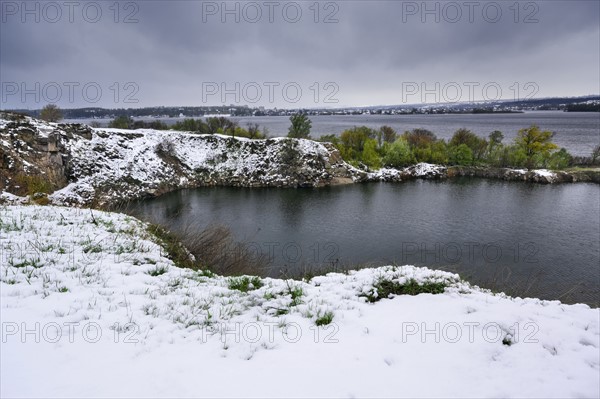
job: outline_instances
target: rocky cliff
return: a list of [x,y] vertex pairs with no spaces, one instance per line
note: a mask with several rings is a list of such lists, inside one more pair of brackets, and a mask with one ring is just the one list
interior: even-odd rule
[[249,187],[318,187],[366,180],[368,174],[345,163],[333,145],[308,140],[279,138],[263,140],[253,140],[216,135],[201,135],[171,131],[100,129],[93,129],[84,125],[48,123],[31,118],[5,113],[0,113],[0,191],[21,196],[30,194],[41,198],[44,192],[49,193],[48,202],[59,204],[86,205],[100,205],[116,201],[158,195],[175,189],[217,185]]
[[369,173],[355,168],[342,160],[340,154],[334,146],[309,140],[280,138],[253,140],[217,135],[200,135],[175,131],[94,129],[85,125],[49,123],[10,113],[0,112],[0,202],[23,202],[32,199],[37,202],[70,205],[99,206],[125,200],[156,196],[176,189],[218,185],[248,187],[317,187],[340,184],[374,181],[397,182],[418,178],[439,179],[466,176],[545,183],[588,181],[600,183],[600,170],[588,170],[572,172],[555,172],[544,170],[522,170],[474,167],[446,167],[437,165],[421,164],[401,169],[384,169]]

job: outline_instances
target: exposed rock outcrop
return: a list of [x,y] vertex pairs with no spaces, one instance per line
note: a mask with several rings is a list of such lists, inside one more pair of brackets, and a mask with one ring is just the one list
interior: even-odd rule
[[566,173],[543,170],[522,170],[476,167],[447,167],[423,163],[401,169],[383,169],[370,173],[357,169],[343,161],[337,149],[332,144],[300,139],[275,138],[264,140],[253,140],[217,135],[206,135],[169,131],[104,129],[93,129],[85,125],[48,123],[31,118],[0,111],[0,202],[23,201],[22,196],[28,195],[38,202],[74,205],[100,205],[138,198],[157,196],[176,189],[206,186],[271,187],[313,187],[374,181],[397,182],[418,178],[441,179],[464,176],[543,183],[557,183],[583,181],[600,183],[600,170],[583,170]]
[[70,125],[45,123],[37,120],[10,113],[0,113],[0,190],[6,190],[19,195],[26,194],[32,188],[27,186],[44,186],[47,190],[52,191],[63,187],[67,185],[71,171],[69,167],[70,152],[67,143],[76,139],[91,139],[91,130],[88,126],[77,124]]
[[171,131],[100,129],[93,129],[83,125],[54,124],[2,112],[0,116],[0,154],[2,186],[0,190],[19,195],[33,194],[39,190],[53,192],[48,198],[51,203],[84,205],[109,203],[116,201],[159,195],[176,189],[215,185],[249,187],[319,187],[365,180],[368,174],[345,163],[334,146],[309,140],[279,138],[264,140],[252,140],[216,135],[201,135]]
[[580,182],[591,182],[600,183],[600,169],[578,170],[566,172],[562,171],[536,170],[515,169],[487,167],[470,167],[455,166],[447,168],[447,177],[453,177],[464,176],[497,179],[511,181],[521,181],[545,184]]

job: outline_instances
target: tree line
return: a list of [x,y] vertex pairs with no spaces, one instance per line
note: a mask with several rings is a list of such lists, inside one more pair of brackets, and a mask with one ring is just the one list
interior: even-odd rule
[[489,134],[487,139],[478,136],[470,130],[463,128],[457,130],[449,141],[437,138],[433,132],[420,128],[398,134],[390,126],[383,126],[377,130],[362,126],[346,130],[338,137],[334,135],[324,136],[319,140],[330,142],[336,146],[345,160],[355,166],[370,169],[385,167],[399,168],[422,162],[444,165],[473,166],[487,166],[535,169],[534,168],[562,169],[577,164],[587,164],[592,165],[600,163],[600,145],[595,148],[590,158],[575,158],[564,148],[559,148],[552,140],[554,133],[534,125],[519,130],[517,136],[509,143],[504,143],[504,134],[499,131],[494,131]]
[[[554,133],[534,125],[520,130],[512,143],[504,143],[504,134],[497,130],[490,133],[487,139],[480,137],[468,129],[462,128],[457,130],[449,141],[437,138],[435,134],[427,129],[419,128],[399,134],[391,127],[385,125],[376,130],[365,126],[355,127],[343,131],[340,136],[333,134],[320,137],[319,141],[332,143],[340,152],[343,159],[353,165],[364,169],[373,170],[383,167],[399,168],[422,162],[444,165],[473,166],[515,167],[561,169],[578,164],[595,165],[600,163],[600,145],[596,146],[590,157],[574,157],[563,148],[559,148],[552,140]],[[311,122],[305,114],[296,114],[290,118],[291,124],[288,137],[310,139]]]
[[[386,126],[374,129],[365,126],[355,127],[343,131],[340,136],[330,135],[321,136],[318,140],[332,143],[339,151],[343,159],[356,167],[373,170],[383,167],[399,168],[422,162],[445,165],[511,167],[562,169],[575,165],[600,165],[600,145],[595,147],[590,157],[573,157],[566,149],[558,147],[552,140],[554,133],[534,125],[519,130],[517,136],[509,143],[504,143],[504,134],[497,130],[490,133],[486,140],[465,128],[458,129],[449,141],[437,138],[435,134],[427,129],[419,128],[399,134],[393,128]],[[185,131],[201,134],[218,134],[255,139],[266,139],[269,133],[266,127],[261,128],[257,123],[249,123],[243,128],[237,122],[224,117],[210,117],[205,120],[192,118],[181,120],[170,127],[161,121],[136,121],[129,116],[121,115],[109,123],[109,128],[170,130]],[[305,113],[298,113],[291,116],[288,137],[295,138],[311,139],[310,132],[313,124]],[[51,104],[42,109],[43,120],[56,121],[61,118],[60,109]]]
[[257,123],[248,123],[245,127],[241,127],[238,122],[224,117],[210,117],[205,120],[189,118],[177,122],[173,125],[169,126],[160,121],[153,121],[147,122],[138,120],[134,121],[131,117],[125,116],[119,116],[109,123],[109,128],[130,129],[145,129],[185,131],[200,134],[219,134],[228,135],[234,137],[243,137],[253,139],[263,139],[267,137],[269,132],[266,127],[261,128]]

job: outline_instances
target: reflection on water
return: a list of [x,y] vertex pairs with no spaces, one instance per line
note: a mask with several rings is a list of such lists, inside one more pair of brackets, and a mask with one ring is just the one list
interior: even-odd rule
[[450,181],[417,181],[398,184],[362,184],[316,189],[281,189],[205,188],[175,192],[156,199],[134,203],[134,210],[145,218],[162,223],[172,229],[188,233],[199,232],[211,224],[223,224],[230,227],[238,239],[251,242],[271,255],[272,276],[282,269],[301,270],[309,265],[315,268],[327,268],[334,264],[414,264],[455,271],[480,284],[528,295],[598,304],[600,268],[600,186],[591,184],[542,185],[474,179],[455,179]]

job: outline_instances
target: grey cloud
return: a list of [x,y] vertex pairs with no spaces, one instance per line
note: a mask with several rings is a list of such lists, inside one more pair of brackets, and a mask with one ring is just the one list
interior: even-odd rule
[[[471,24],[464,13],[462,19],[455,23],[442,20],[436,24],[430,15],[427,23],[422,23],[418,14],[409,16],[403,22],[402,11],[408,4],[422,6],[423,2],[363,1],[338,1],[337,24],[314,23],[311,9],[312,2],[299,2],[304,14],[299,23],[288,23],[276,12],[274,23],[268,23],[265,14],[259,23],[233,22],[221,23],[218,16],[209,16],[204,23],[202,11],[207,3],[198,1],[139,1],[136,17],[140,22],[131,24],[115,23],[109,2],[102,2],[103,18],[97,23],[90,23],[78,18],[72,23],[62,20],[56,23],[23,23],[9,15],[0,26],[0,82],[96,81],[107,87],[113,82],[135,81],[140,87],[138,106],[187,104],[202,105],[200,93],[203,82],[300,82],[306,93],[297,105],[315,107],[307,88],[314,82],[336,82],[340,86],[340,105],[379,104],[397,100],[402,81],[430,82],[471,81],[540,81],[541,95],[581,95],[600,92],[598,73],[600,3],[593,1],[573,1],[519,2],[519,24],[513,21],[512,2],[498,2],[504,13],[497,23],[486,22],[478,12]],[[13,99],[0,104],[0,108],[23,107],[38,108],[42,105]],[[530,4],[537,4],[535,16],[539,23],[522,23],[523,18],[535,9]],[[295,104],[279,103],[262,105],[291,107]],[[127,13],[124,8],[127,2],[121,2],[121,20]],[[95,105],[115,106],[114,102],[107,100]],[[321,19],[325,14],[326,2],[321,2]],[[89,106],[84,102],[66,106]],[[466,10],[462,0],[457,5]],[[568,47],[556,48],[561,43]]]

